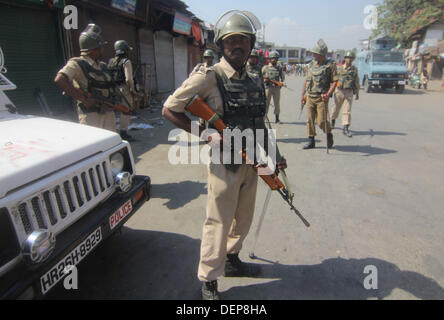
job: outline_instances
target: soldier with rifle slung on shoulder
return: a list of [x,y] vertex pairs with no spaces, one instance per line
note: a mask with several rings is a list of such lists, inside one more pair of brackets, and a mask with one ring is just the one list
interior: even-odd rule
[[79,37],[81,56],[70,59],[67,63],[58,73],[54,81],[61,87],[65,94],[73,98],[78,101],[78,105],[79,123],[97,127],[112,131],[116,131],[116,121],[114,111],[104,100],[112,100],[114,87],[115,85],[105,62],[99,61],[103,54],[104,46],[107,44],[101,36],[101,28],[95,24],[89,24]]

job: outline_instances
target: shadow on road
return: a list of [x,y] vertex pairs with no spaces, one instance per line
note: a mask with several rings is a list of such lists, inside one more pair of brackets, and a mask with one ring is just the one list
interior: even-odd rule
[[351,130],[353,135],[355,136],[359,136],[368,135],[372,137],[375,136],[407,136],[407,134],[405,133],[392,132],[384,131],[374,131],[373,129],[369,129],[369,131],[359,131]]
[[[180,208],[184,206],[188,203],[197,198],[201,195],[207,193],[206,183],[203,183],[191,181],[183,181],[179,183],[175,183],[157,184],[152,185],[152,198],[156,198],[167,199],[168,201],[164,204],[168,209],[172,210]],[[176,196],[180,193],[180,197]]]
[[[62,285],[50,294],[46,299],[116,299],[191,300],[200,299],[200,283],[196,278],[200,248],[200,240],[174,233],[136,230],[124,227],[123,233],[114,236],[104,243],[78,269],[79,290],[73,291],[64,290]],[[270,282],[252,285],[234,287],[220,294],[223,299],[243,300],[258,299],[365,299],[373,297],[381,299],[389,296],[394,289],[401,289],[421,299],[444,299],[444,289],[434,280],[415,272],[400,269],[392,263],[376,258],[354,259],[330,258],[317,265],[301,265],[261,264],[262,273],[259,278],[270,279]],[[363,271],[367,265],[376,266],[378,274],[378,290],[366,290],[363,286],[366,275]]]
[[367,156],[365,157],[377,155],[386,154],[396,153],[398,151],[394,150],[381,148],[370,146],[372,145],[367,145],[345,146],[337,145],[333,147],[333,149],[341,152],[354,153],[360,153],[364,154],[361,156]]

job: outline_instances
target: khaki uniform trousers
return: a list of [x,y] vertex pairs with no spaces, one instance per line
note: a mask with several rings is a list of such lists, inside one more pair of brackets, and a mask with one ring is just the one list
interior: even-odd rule
[[[125,85],[120,88],[121,95],[122,94],[125,98],[126,99],[121,98],[121,103],[126,106],[133,110],[134,103],[132,94],[130,92],[127,86]],[[131,121],[131,115],[126,115],[122,113],[120,115],[120,130],[123,131],[127,131]]]
[[248,164],[241,165],[237,171],[233,172],[227,169],[221,164],[209,164],[208,187],[208,193],[206,213],[206,218],[203,229],[198,277],[200,281],[206,282],[215,280],[219,277],[223,275],[225,264],[227,254],[239,253],[242,247],[243,242],[247,235],[252,224],[255,205],[258,177],[255,171]]
[[310,138],[316,136],[316,129],[315,124],[316,118],[319,127],[326,133],[331,133],[331,126],[329,120],[328,104],[322,101],[321,95],[317,96],[307,96],[306,102],[307,116],[307,134]]
[[280,102],[281,88],[272,86],[267,88],[266,89],[266,95],[267,99],[266,104],[266,114],[268,114],[269,108],[271,101],[272,97],[273,98],[274,108],[274,114],[278,116],[279,116],[280,112]]
[[88,125],[108,130],[115,132],[116,130],[116,120],[114,111],[109,110],[104,113],[93,112],[87,113],[79,113],[79,120],[80,124]]
[[336,120],[338,116],[342,107],[342,125],[351,125],[351,111],[353,100],[353,89],[336,89],[334,96],[334,102],[332,110],[332,119]]

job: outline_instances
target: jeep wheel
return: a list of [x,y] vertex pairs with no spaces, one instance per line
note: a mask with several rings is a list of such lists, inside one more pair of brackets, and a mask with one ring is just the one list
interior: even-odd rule
[[396,93],[401,94],[404,92],[405,86],[401,85],[402,86],[397,86],[395,90],[396,90]]

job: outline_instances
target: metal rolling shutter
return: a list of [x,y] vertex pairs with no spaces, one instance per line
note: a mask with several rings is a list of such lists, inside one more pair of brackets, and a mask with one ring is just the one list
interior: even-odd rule
[[[150,70],[147,69],[146,89],[150,89],[150,87],[153,92],[157,91],[157,86],[155,65],[154,50],[154,46],[153,31],[148,29],[140,29],[139,32],[140,54],[142,64],[151,65],[151,70],[152,74],[151,76],[148,74]],[[152,80],[152,83],[149,81]]]
[[6,66],[8,70],[7,77],[17,85],[17,89],[6,93],[22,114],[29,114],[40,115],[44,114],[41,108],[34,98],[34,92],[37,87],[41,89],[52,112],[56,115],[72,111],[71,99],[63,96],[61,90],[53,81],[58,71],[63,67],[64,63],[61,42],[58,34],[57,19],[57,11],[53,11],[46,8],[31,8],[0,4],[0,45],[4,51]]
[[173,40],[173,36],[169,33],[164,31],[160,31],[155,33],[154,38],[156,65],[157,80],[158,84],[158,92],[161,93],[169,92],[174,90],[174,61]]
[[182,83],[186,80],[187,76],[188,66],[188,51],[187,38],[182,36],[174,38],[174,66],[175,84],[175,88],[180,87]]

